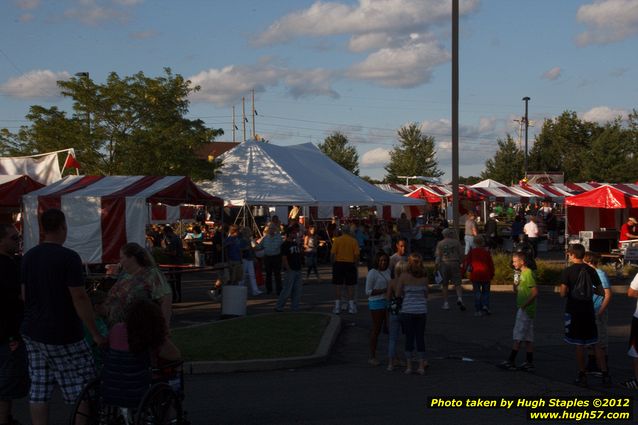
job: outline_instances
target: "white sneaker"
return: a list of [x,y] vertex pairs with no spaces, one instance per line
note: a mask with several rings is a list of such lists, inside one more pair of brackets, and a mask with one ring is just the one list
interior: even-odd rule
[[442,306],[443,311],[444,310],[448,310],[450,309],[449,304],[447,301],[445,301]]
[[339,314],[341,311],[341,302],[337,300],[336,302],[335,300],[335,305],[332,312],[334,313],[332,314]]
[[357,308],[355,303],[353,302],[355,301],[351,301],[349,302],[348,313],[351,314],[356,314],[357,312]]

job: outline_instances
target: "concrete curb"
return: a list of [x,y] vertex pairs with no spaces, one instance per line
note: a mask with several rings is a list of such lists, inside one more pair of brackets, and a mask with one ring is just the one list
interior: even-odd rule
[[184,363],[184,373],[189,374],[202,374],[265,371],[270,370],[298,368],[322,363],[326,361],[339,334],[341,329],[341,319],[338,315],[323,313],[311,312],[302,314],[323,314],[330,317],[330,321],[326,327],[314,354],[306,356],[291,357],[287,358],[262,359],[235,361],[210,361],[188,362]]

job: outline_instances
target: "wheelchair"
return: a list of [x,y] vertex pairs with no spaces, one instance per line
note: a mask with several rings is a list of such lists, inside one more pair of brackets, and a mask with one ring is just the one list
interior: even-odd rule
[[84,387],[74,405],[70,420],[71,425],[81,424],[94,425],[154,425],[165,424],[186,425],[190,424],[182,407],[184,388],[182,361],[166,363],[154,368],[150,367],[150,356],[146,353],[141,355],[111,349],[106,352],[104,360],[104,367],[100,376],[92,380]]

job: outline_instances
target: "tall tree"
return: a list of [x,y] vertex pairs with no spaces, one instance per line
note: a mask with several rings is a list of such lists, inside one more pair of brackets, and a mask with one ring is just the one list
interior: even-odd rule
[[132,76],[121,78],[115,73],[110,73],[105,84],[97,84],[86,75],[58,82],[63,95],[73,100],[73,112],[71,117],[54,107],[49,109],[36,105],[31,107],[27,118],[33,123],[29,126],[23,126],[16,135],[4,130],[1,135],[2,140],[18,153],[31,154],[72,147],[76,149],[77,156],[85,174],[110,175],[119,174],[168,175],[187,175],[197,178],[212,178],[217,164],[195,157],[195,149],[224,133],[219,129],[208,129],[201,120],[192,120],[185,118],[189,106],[188,95],[200,88],[191,86],[190,82],[166,68],[163,77],[151,78],[140,72]]
[[318,146],[321,151],[344,168],[356,175],[359,175],[359,156],[354,146],[351,146],[346,136],[339,132],[335,131],[325,138],[323,143],[320,143]]
[[384,167],[387,173],[384,180],[391,183],[396,183],[404,181],[397,176],[421,176],[437,178],[444,174],[438,167],[438,163],[436,158],[435,141],[434,137],[424,135],[419,127],[416,123],[410,123],[400,128],[397,132],[399,145],[394,147],[390,154],[390,162]]
[[593,141],[602,131],[602,127],[597,124],[579,119],[576,113],[572,111],[566,111],[554,119],[548,119],[544,121],[541,131],[537,136],[529,155],[529,171],[564,171],[566,181],[585,181],[589,179],[583,166]]
[[518,182],[524,175],[524,153],[517,145],[509,133],[505,140],[497,139],[498,148],[493,158],[487,160],[485,164],[485,169],[481,174],[481,179],[492,179],[507,185]]
[[617,119],[613,122],[605,124],[601,133],[591,140],[591,148],[583,156],[583,174],[587,180],[612,183],[633,182],[638,178],[638,159],[635,154],[635,146],[631,139],[631,130],[622,127],[621,120]]

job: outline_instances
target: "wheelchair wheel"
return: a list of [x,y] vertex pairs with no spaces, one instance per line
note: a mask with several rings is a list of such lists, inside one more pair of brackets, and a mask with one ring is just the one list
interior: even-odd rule
[[159,383],[153,385],[145,395],[141,402],[135,417],[135,425],[145,425],[184,424],[181,402],[176,394],[168,384],[164,383]]
[[[99,425],[99,404],[100,406],[99,393],[100,382],[99,378],[94,378],[93,380],[89,381],[80,393],[73,407],[69,425],[83,424],[92,425]],[[81,409],[81,406],[86,402],[86,407]]]

